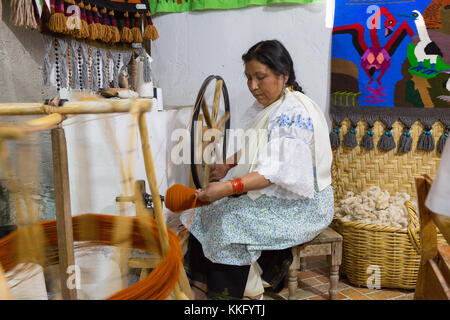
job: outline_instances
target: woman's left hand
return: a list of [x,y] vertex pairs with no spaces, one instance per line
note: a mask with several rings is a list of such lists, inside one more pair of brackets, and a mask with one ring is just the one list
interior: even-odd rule
[[206,187],[195,190],[199,200],[205,202],[212,202],[231,195],[233,194],[232,186],[230,182],[210,182]]

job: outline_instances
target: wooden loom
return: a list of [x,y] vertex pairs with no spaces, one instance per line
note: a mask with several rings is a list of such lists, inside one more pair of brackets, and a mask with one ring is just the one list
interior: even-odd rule
[[[47,248],[58,247],[56,255],[59,260],[63,299],[76,299],[76,289],[69,289],[66,285],[68,280],[67,267],[74,264],[74,241],[90,241],[95,244],[116,245],[125,248],[131,247],[158,253],[163,257],[149,275],[132,286],[124,289],[108,299],[165,299],[172,291],[176,299],[192,299],[192,293],[182,263],[182,256],[177,236],[166,227],[163,214],[149,140],[145,115],[151,108],[151,100],[99,100],[68,102],[61,107],[54,107],[42,103],[0,104],[0,115],[46,115],[40,118],[29,121],[22,125],[0,127],[0,147],[1,165],[9,172],[5,140],[12,139],[20,139],[33,132],[51,129],[53,157],[55,194],[56,220],[43,222],[22,228],[24,214],[21,205],[17,205],[19,229],[0,240],[0,296],[3,291],[8,298],[8,289],[5,285],[2,266],[6,272],[19,262],[42,262],[42,257],[35,253],[28,256],[23,250],[17,256],[14,251],[18,244],[23,243],[22,249],[38,249],[32,245],[38,242],[34,236],[43,236],[47,243]],[[154,220],[151,216],[141,200],[137,199],[143,185],[136,182],[134,196],[129,196],[133,191],[133,187],[125,169],[121,167],[122,181],[128,194],[117,199],[122,211],[124,201],[134,202],[136,209],[136,218],[93,214],[71,217],[67,153],[64,129],[59,127],[64,120],[79,114],[98,114],[131,112],[139,128],[146,175],[152,195]],[[13,193],[19,191],[19,187],[9,173],[8,187]]]

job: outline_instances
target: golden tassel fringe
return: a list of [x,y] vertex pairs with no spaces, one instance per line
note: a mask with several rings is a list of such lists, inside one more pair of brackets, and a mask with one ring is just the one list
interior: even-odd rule
[[144,32],[144,39],[149,40],[155,41],[156,40],[159,38],[159,34],[155,26],[153,25],[147,25]]
[[67,27],[67,17],[63,14],[65,13],[55,13],[51,15],[49,22],[49,29],[54,32],[57,33],[68,33],[69,31]]
[[111,27],[110,28],[112,36],[110,41],[113,43],[115,43],[120,42],[121,38],[120,32],[118,28],[119,27],[113,26]]
[[136,43],[141,43],[143,42],[142,33],[140,29],[136,27],[134,27],[132,28],[133,42]]
[[133,41],[133,35],[131,29],[127,27],[123,27],[121,31],[121,41],[127,43],[132,43]]
[[96,25],[94,24],[89,24],[89,39],[92,40],[96,40],[98,37],[98,29]]

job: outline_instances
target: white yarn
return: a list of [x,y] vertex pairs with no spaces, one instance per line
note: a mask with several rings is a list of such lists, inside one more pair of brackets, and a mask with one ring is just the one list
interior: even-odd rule
[[352,221],[370,224],[375,224],[395,227],[406,228],[409,222],[408,213],[405,202],[410,200],[410,196],[406,193],[402,193],[398,192],[392,197],[388,191],[381,190],[378,186],[372,186],[367,189],[357,196],[352,192],[348,192],[346,196],[339,202],[335,210],[335,216],[344,221]]

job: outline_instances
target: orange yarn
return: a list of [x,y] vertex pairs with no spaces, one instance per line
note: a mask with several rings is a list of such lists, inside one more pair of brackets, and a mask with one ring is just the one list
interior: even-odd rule
[[[150,274],[143,280],[138,282],[133,285],[118,292],[106,299],[108,300],[162,300],[168,297],[179,278],[182,266],[183,258],[178,236],[172,231],[168,229],[170,249],[164,258]],[[124,220],[128,219],[132,220],[131,247],[143,250],[146,250],[146,242],[141,230],[141,226],[136,218],[130,217],[122,217],[98,214],[86,214],[72,217],[74,241],[90,241],[94,245],[116,245],[112,241],[114,226],[119,218]],[[0,240],[0,261],[6,273],[18,263],[15,248],[17,241],[17,230]],[[42,221],[38,224],[43,228],[46,240],[45,249],[52,249],[57,248],[57,237],[56,220]],[[159,235],[157,225],[155,220],[149,218],[149,230],[144,230],[151,233],[158,244],[160,244]],[[54,250],[48,250],[46,254],[47,258],[56,258],[58,253],[55,254]]]
[[189,188],[179,184],[175,184],[168,188],[164,198],[165,206],[173,212],[181,212],[188,209],[198,207],[205,206],[210,203],[199,201],[197,196],[195,193],[195,189]]

